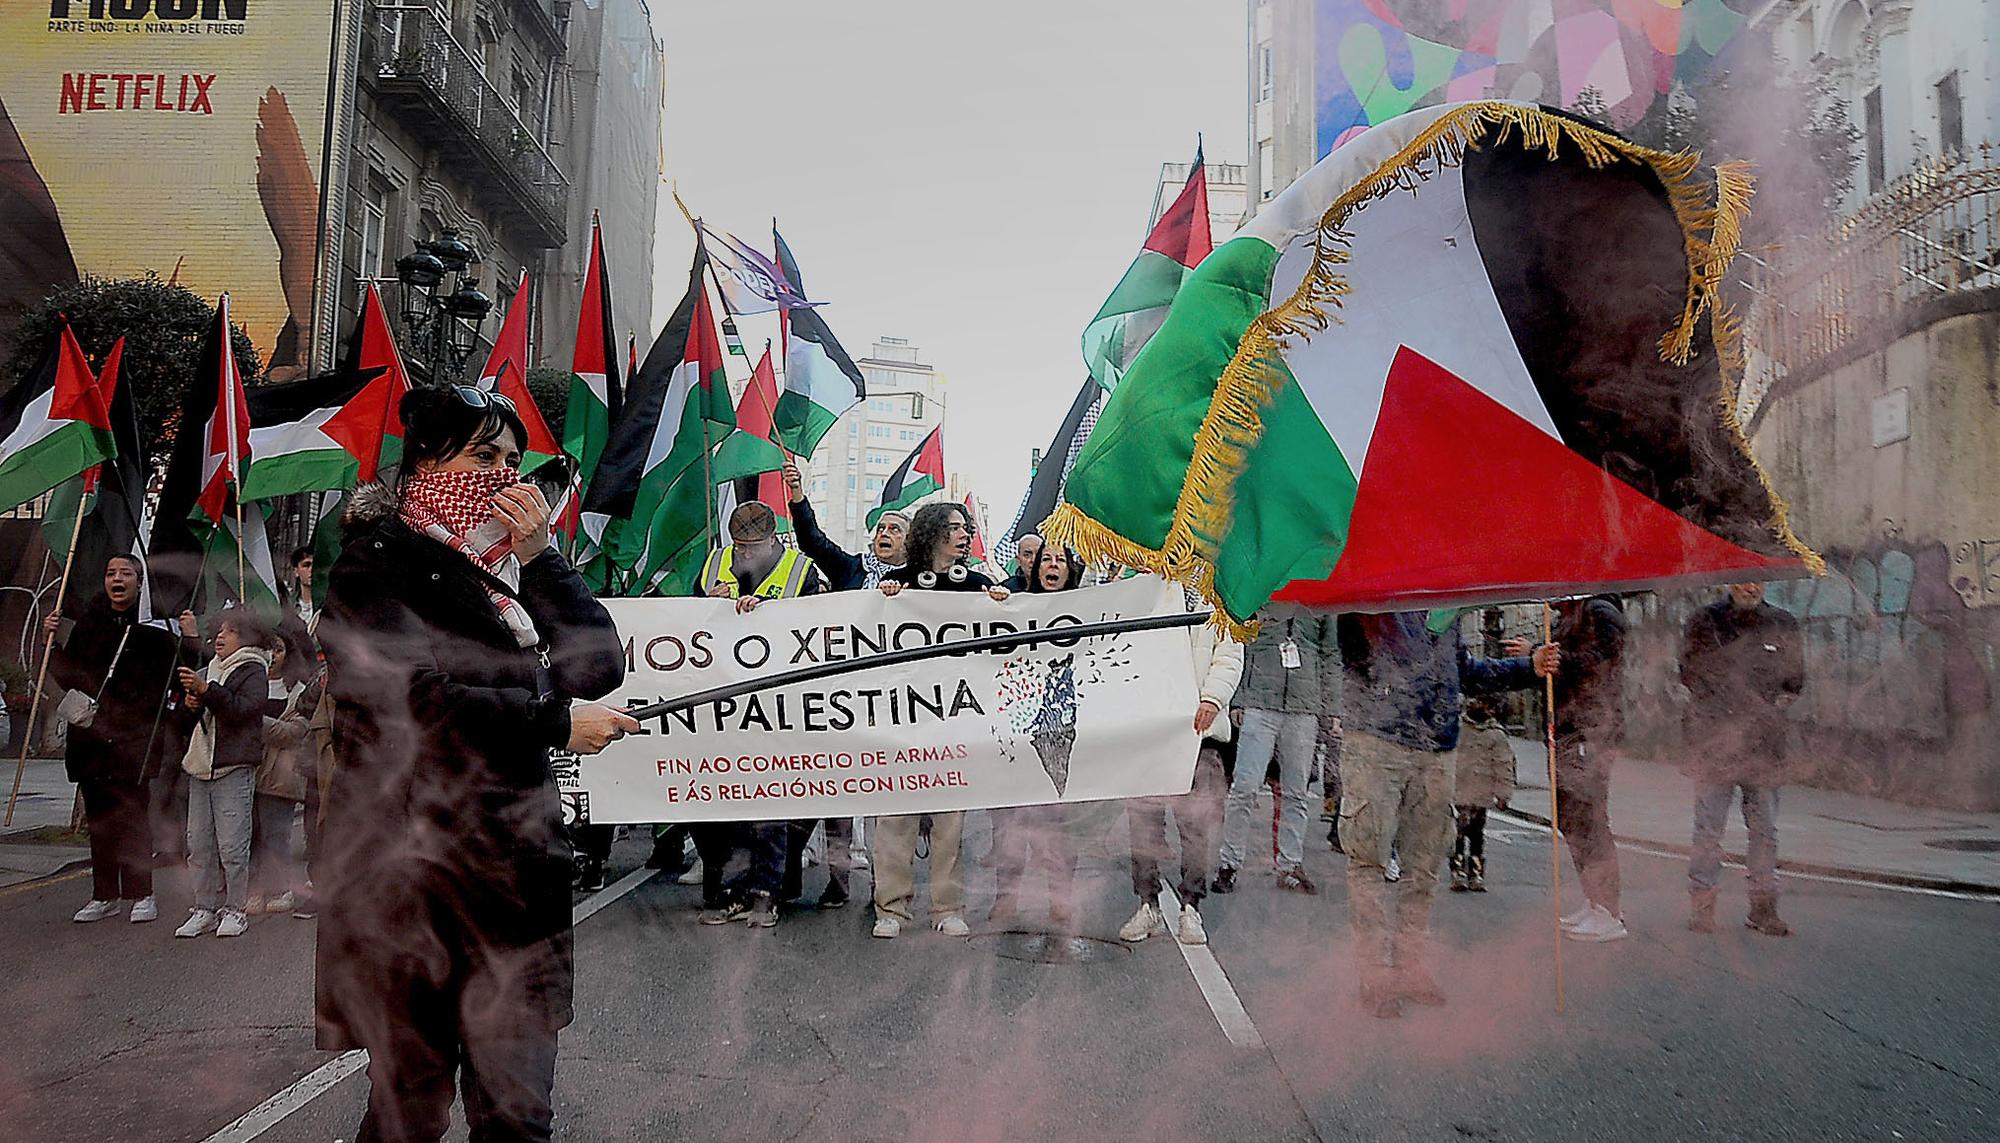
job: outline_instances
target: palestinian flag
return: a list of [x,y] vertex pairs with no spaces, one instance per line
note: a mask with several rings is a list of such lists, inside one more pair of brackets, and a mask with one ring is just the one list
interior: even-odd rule
[[721,494],[717,520],[725,521],[735,505],[759,500],[773,509],[781,532],[791,531],[789,499],[781,472],[787,456],[772,440],[774,411],[777,400],[777,384],[768,344],[736,406],[736,431],[718,448],[714,472]]
[[247,471],[251,456],[249,408],[242,378],[236,364],[228,319],[229,301],[226,292],[219,300],[216,321],[204,343],[195,381],[197,390],[213,385],[216,393],[202,429],[198,491],[192,512],[209,523],[219,522],[227,516]]
[[1107,391],[1114,389],[1142,348],[1160,326],[1187,275],[1210,253],[1212,246],[1204,162],[1200,143],[1186,184],[1149,233],[1140,253],[1082,334],[1083,358],[1092,377]]
[[[229,606],[250,606],[269,624],[278,624],[283,612],[275,562],[268,542],[265,505],[245,503],[242,518],[242,535],[238,535],[238,523],[233,514],[206,532],[203,586],[205,601],[202,610],[210,614]],[[239,565],[243,570],[243,584],[237,583]],[[241,564],[238,557],[238,546],[243,547]]]
[[973,521],[973,533],[970,554],[970,561],[973,566],[984,565],[988,559],[988,550],[985,543],[983,523],[973,496],[968,494],[963,503],[968,518]]
[[[121,336],[107,354],[97,378],[97,387],[107,408],[115,447],[115,455],[55,489],[43,522],[44,539],[57,557],[67,557],[72,534],[77,538],[74,566],[87,575],[100,571],[112,555],[138,555],[144,561],[146,554],[141,538],[148,467],[130,387],[118,384],[124,341]],[[64,613],[75,619],[89,603],[93,593],[72,591],[65,596]],[[150,596],[142,591],[139,604],[142,621],[153,616]],[[76,512],[85,513],[80,529],[76,527]]]
[[595,471],[623,396],[612,317],[611,286],[601,244],[601,232],[594,217],[591,246],[573,352],[571,385],[566,410],[563,449],[577,461],[576,476],[581,487],[587,488]]
[[35,498],[116,455],[110,418],[95,377],[66,320],[48,345],[36,367],[0,400],[0,510],[9,510]]
[[613,425],[583,510],[608,517],[602,541],[608,567],[631,586],[657,586],[664,595],[690,592],[712,536],[713,491],[710,449],[735,429],[720,337],[703,282],[707,254],[697,247],[686,294],[630,384],[620,416]]
[[[822,438],[840,416],[866,397],[865,378],[814,308],[786,308],[782,312],[784,383],[775,411],[776,442],[793,455],[810,458]],[[778,261],[794,292],[802,296],[805,288],[795,259],[774,226],[773,235]]]
[[329,375],[255,388],[248,393],[251,461],[241,494],[246,501],[266,500],[297,493],[351,488],[361,481],[375,480],[386,459],[391,464],[400,453],[401,424],[397,405],[409,386],[377,296],[371,283],[340,369]]
[[867,513],[866,524],[872,529],[884,513],[894,510],[905,510],[923,498],[944,488],[946,483],[941,440],[941,425],[925,437],[914,451],[910,453],[886,481],[878,505]]
[[478,387],[509,397],[527,429],[529,440],[523,443],[522,473],[526,474],[562,453],[562,448],[548,428],[527,386],[526,373],[528,366],[527,324],[530,295],[528,273],[523,270],[491,352],[481,371]]
[[1372,128],[1335,151],[1277,198],[1188,279],[1149,351],[1115,391],[1076,465],[1048,534],[1085,554],[1162,572],[1205,589],[1239,625],[1270,599],[1344,611],[1409,610],[1673,584],[1771,579],[1816,569],[1820,561],[1791,534],[1733,416],[1742,350],[1717,294],[1751,193],[1748,172],[1731,164],[1704,173],[1695,156],[1658,154],[1554,111],[1498,101],[1428,107]]
[[1002,566],[1012,566],[1020,539],[1031,533],[1037,533],[1043,522],[1057,509],[1069,473],[1095,425],[1106,394],[1093,378],[1086,377],[1032,477],[1012,526],[996,542],[995,555]]

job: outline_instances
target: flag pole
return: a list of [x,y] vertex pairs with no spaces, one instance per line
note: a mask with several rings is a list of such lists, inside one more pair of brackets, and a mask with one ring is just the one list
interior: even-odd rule
[[247,585],[245,575],[245,541],[243,507],[240,497],[233,497],[236,527],[236,550],[238,570],[238,580],[237,587],[239,603],[248,607],[247,594]]
[[[1556,708],[1555,677],[1553,673],[1545,675],[1545,735],[1550,796],[1550,825],[1553,911],[1556,919],[1555,932],[1554,968],[1557,1014],[1563,1013],[1565,1008],[1562,955],[1564,940],[1561,924],[1561,848],[1557,790]],[[1543,604],[1542,631],[1545,646],[1553,643],[1552,631],[1553,605],[1545,600]]]
[[[55,630],[50,630],[45,637],[42,660],[31,696],[29,716],[22,737],[22,746],[1,826],[11,825],[24,775],[29,748],[38,716],[55,638]],[[85,513],[83,499],[79,496],[75,520],[59,583],[52,615],[61,617]]]

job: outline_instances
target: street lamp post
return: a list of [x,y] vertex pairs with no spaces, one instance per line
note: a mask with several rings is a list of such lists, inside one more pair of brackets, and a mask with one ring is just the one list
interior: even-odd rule
[[453,228],[446,228],[437,239],[414,240],[415,249],[395,262],[401,288],[401,315],[406,332],[405,344],[425,379],[436,386],[457,382],[477,343],[482,323],[492,308],[492,301],[477,289],[469,270],[474,262],[474,251]]

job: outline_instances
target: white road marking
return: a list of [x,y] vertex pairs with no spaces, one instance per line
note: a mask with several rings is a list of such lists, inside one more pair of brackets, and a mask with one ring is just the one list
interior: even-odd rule
[[[1993,895],[1877,881],[1781,869],[1777,873],[1784,878],[1918,895],[1979,902],[1994,902]],[[1649,856],[1682,862],[1688,860],[1687,855],[1637,842],[1617,840],[1617,848]],[[1549,827],[1540,823],[1508,815],[1506,820],[1540,836],[1547,836]],[[1743,868],[1743,863],[1725,853],[1724,866],[1731,868]]]
[[1265,1043],[1219,963],[1207,945],[1186,945],[1176,936],[1181,907],[1178,898],[1171,888],[1163,886],[1159,906],[1168,931],[1164,937],[1178,949],[1194,980],[1226,1037],[1235,1047],[1265,1049]]
[[[343,1053],[264,1101],[207,1138],[203,1143],[248,1143],[367,1065],[367,1052],[357,1049]],[[642,867],[580,903],[573,909],[573,924],[579,924],[656,875],[657,871]]]

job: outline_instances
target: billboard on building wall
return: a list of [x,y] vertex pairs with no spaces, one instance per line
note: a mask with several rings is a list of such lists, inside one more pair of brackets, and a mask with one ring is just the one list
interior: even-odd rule
[[232,312],[280,379],[303,374],[308,364],[323,187],[334,0],[7,0],[0,4],[0,321],[7,322],[59,285],[83,274],[132,277],[156,270],[208,299],[229,291]]
[[1359,131],[1419,106],[1482,98],[1518,99],[1567,108],[1577,106],[1587,90],[1615,125],[1635,123],[1679,82],[1701,73],[1742,29],[1751,0],[1377,0],[1314,0],[1316,157],[1322,157]]

